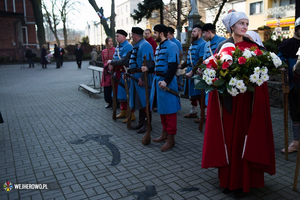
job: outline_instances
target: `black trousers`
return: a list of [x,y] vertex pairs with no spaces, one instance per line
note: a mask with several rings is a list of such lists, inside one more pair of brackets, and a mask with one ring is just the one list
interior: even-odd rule
[[81,68],[82,60],[76,60],[78,67],[79,68]]
[[289,92],[288,96],[289,108],[290,114],[292,121],[300,121],[300,115],[299,98],[299,87],[298,83],[295,83],[293,87]]
[[60,58],[60,66],[64,65],[63,64],[63,56],[60,56],[59,60]]
[[112,86],[108,86],[104,87],[104,98],[107,103],[112,104]]
[[56,68],[60,68],[60,59],[59,58],[55,58],[56,62]]

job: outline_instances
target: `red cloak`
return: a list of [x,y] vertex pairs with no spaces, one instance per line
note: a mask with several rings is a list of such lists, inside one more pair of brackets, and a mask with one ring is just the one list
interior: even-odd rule
[[[221,102],[221,108],[218,93],[216,90],[209,93],[209,101],[207,109],[207,114],[203,147],[202,168],[217,167],[220,181],[220,187],[227,188],[231,190],[242,188],[244,192],[249,192],[251,187],[264,187],[264,171],[274,176],[275,172],[275,158],[273,134],[271,121],[269,97],[267,83],[264,83],[261,87],[255,87],[254,93],[248,91],[242,94],[238,94],[236,97],[232,97],[232,109],[230,115]],[[221,115],[221,109],[223,113]]]

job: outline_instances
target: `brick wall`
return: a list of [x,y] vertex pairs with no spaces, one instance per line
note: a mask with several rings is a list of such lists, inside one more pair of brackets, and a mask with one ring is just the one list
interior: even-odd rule
[[0,57],[10,57],[20,59],[20,52],[25,44],[26,42],[25,29],[22,29],[22,27],[27,27],[28,44],[34,44],[29,46],[33,49],[37,48],[36,47],[37,41],[35,26],[35,24],[31,24],[27,22],[34,22],[34,16],[32,6],[30,0],[25,0],[26,14],[26,19],[24,13],[24,9],[23,0],[15,0],[15,13],[13,6],[13,1],[7,1],[7,13],[5,10],[5,6],[4,1],[0,1],[0,11],[3,11],[0,14],[0,22],[1,26],[0,37]]

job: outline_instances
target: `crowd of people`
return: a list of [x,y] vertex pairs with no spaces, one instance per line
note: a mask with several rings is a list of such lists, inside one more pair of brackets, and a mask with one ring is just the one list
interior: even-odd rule
[[[258,34],[253,31],[248,31],[249,20],[245,13],[233,11],[225,16],[222,21],[227,31],[232,36],[227,39],[217,35],[215,25],[208,23],[203,26],[195,25],[191,33],[191,42],[185,61],[181,62],[183,51],[181,43],[174,36],[175,30],[162,24],[158,24],[154,26],[153,32],[149,29],[144,30],[139,27],[132,27],[131,34],[132,43],[127,39],[128,33],[120,28],[116,32],[117,47],[113,47],[113,38],[107,37],[105,41],[106,47],[102,52],[103,69],[101,85],[104,89],[104,98],[107,103],[106,108],[112,108],[114,104],[119,107],[121,112],[117,115],[115,119],[124,119],[123,123],[136,120],[136,111],[138,111],[138,121],[131,128],[141,134],[151,130],[152,112],[157,111],[160,116],[162,126],[161,135],[151,141],[159,143],[165,142],[161,147],[162,152],[168,151],[175,146],[175,137],[177,133],[177,113],[181,108],[179,91],[183,85],[184,93],[188,95],[191,106],[189,113],[185,114],[184,118],[194,118],[195,123],[199,123],[199,118],[197,106],[203,104],[201,98],[205,98],[205,104],[201,107],[207,109],[202,156],[202,168],[218,167],[218,177],[220,181],[220,187],[224,188],[224,192],[247,193],[253,187],[264,187],[264,173],[275,175],[275,156],[273,134],[271,119],[269,97],[267,82],[256,88],[254,92],[247,91],[236,96],[221,96],[216,89],[206,94],[195,88],[196,80],[191,77],[195,75],[201,75],[202,71],[198,68],[207,58],[219,52],[223,45],[230,43],[243,49],[252,48],[266,50]],[[289,102],[292,121],[293,139],[288,148],[289,153],[297,151],[299,146],[300,123],[299,94],[299,82],[293,81],[293,69],[298,57],[297,53],[300,46],[300,17],[295,22],[295,30],[294,37],[283,42],[279,47],[279,56],[288,66],[290,86]],[[79,44],[74,52],[78,68],[81,69],[83,52]],[[61,67],[63,63],[61,50],[56,46],[54,52],[57,68]],[[43,45],[42,52],[42,67],[47,69],[46,50]],[[185,68],[185,80],[183,84],[183,76],[177,72]],[[97,53],[94,49],[91,55],[94,62],[97,58]],[[29,58],[30,67],[34,65]]]
[[[218,168],[218,176],[220,180],[220,187],[224,188],[224,192],[246,193],[253,187],[264,187],[264,173],[275,175],[275,156],[268,88],[266,82],[253,92],[247,91],[237,96],[224,97],[219,95],[216,90],[206,94],[195,88],[196,81],[193,76],[202,73],[198,66],[205,60],[219,51],[224,44],[232,43],[242,48],[255,48],[266,51],[264,46],[258,34],[253,31],[248,31],[249,20],[245,13],[233,11],[227,14],[222,21],[231,37],[227,39],[217,35],[215,25],[208,23],[203,26],[195,25],[192,30],[191,37],[191,42],[185,61],[181,62],[183,52],[181,43],[174,36],[174,28],[159,24],[154,26],[154,40],[152,36],[152,31],[148,29],[144,30],[138,27],[131,27],[132,45],[126,38],[129,34],[120,28],[116,33],[117,48],[112,47],[111,37],[106,39],[106,48],[102,53],[102,59],[104,63],[104,69],[102,85],[105,89],[105,100],[108,104],[105,108],[111,108],[113,104],[113,97],[115,96],[122,112],[115,119],[125,118],[124,122],[136,120],[135,111],[138,111],[138,121],[131,127],[139,133],[145,133],[152,126],[147,126],[147,116],[152,119],[151,113],[156,109],[160,116],[162,127],[161,135],[151,141],[155,142],[165,142],[161,148],[162,152],[170,150],[175,144],[175,136],[177,132],[177,112],[181,109],[180,98],[178,94],[182,79],[176,72],[185,68],[184,93],[188,94],[191,104],[190,112],[183,116],[187,118],[195,118],[195,122],[199,123],[197,105],[201,103],[200,99],[205,97],[205,105],[207,109],[202,160],[202,168],[208,168],[213,167]],[[288,42],[282,44],[279,48],[281,58],[289,64],[289,72],[292,77],[291,68],[295,65],[296,52],[299,48],[300,20],[295,23],[295,37]],[[300,119],[298,110],[298,91],[299,85],[291,82],[292,95],[290,92],[290,99],[294,101],[294,106],[292,114],[294,136],[288,153],[297,151],[299,143]],[[129,98],[127,98],[124,84],[128,84],[128,92]],[[127,115],[127,109],[131,109],[131,116]],[[151,105],[147,108],[147,97]],[[294,48],[289,48],[291,42]],[[145,85],[152,86],[147,89]],[[150,111],[150,115],[145,114]]]

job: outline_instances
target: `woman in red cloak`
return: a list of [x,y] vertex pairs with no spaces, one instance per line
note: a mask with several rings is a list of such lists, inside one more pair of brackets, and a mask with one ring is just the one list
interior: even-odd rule
[[[220,180],[220,187],[225,188],[227,192],[233,190],[238,191],[249,192],[252,187],[264,187],[264,171],[274,176],[275,172],[275,157],[273,135],[270,111],[269,97],[267,83],[265,82],[262,86],[256,87],[254,92],[249,92],[241,93],[234,97],[221,97],[216,90],[212,91],[209,96],[208,102],[206,123],[203,147],[202,168],[214,167],[218,168],[218,176]],[[232,33],[232,37],[219,44],[218,50],[225,42],[230,42],[241,48],[261,47],[244,36],[247,32],[249,20],[245,13],[241,12],[233,12],[224,17],[223,22],[228,32]]]

